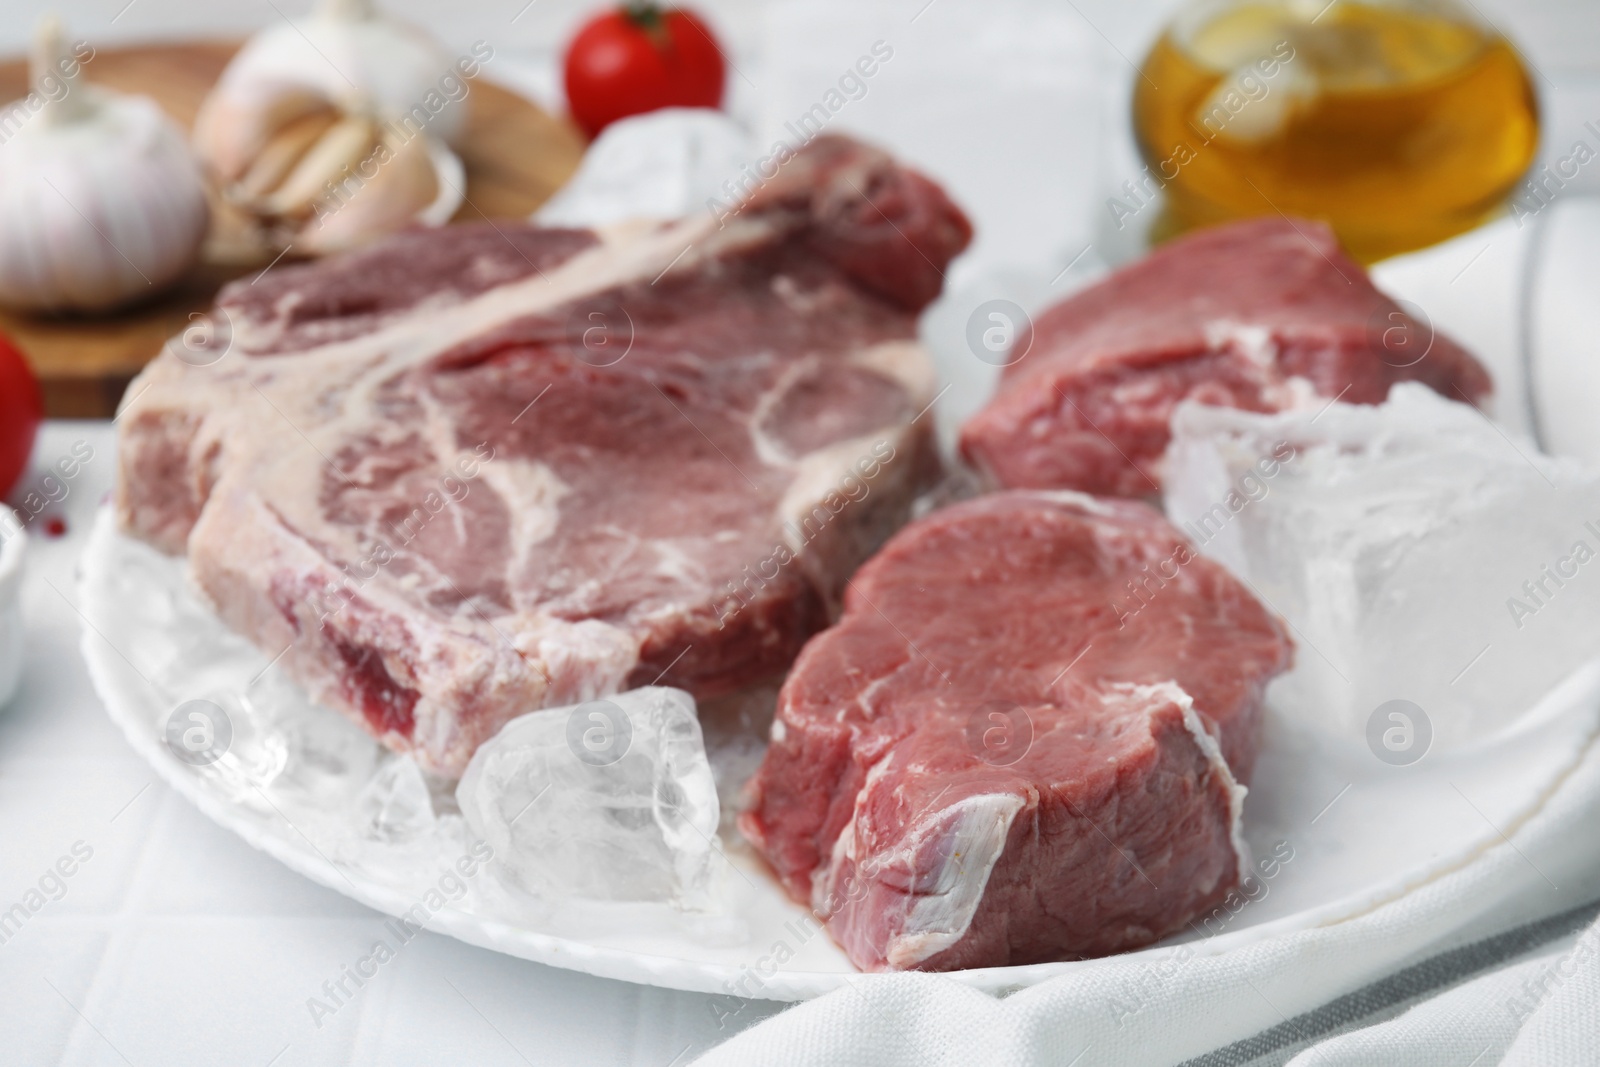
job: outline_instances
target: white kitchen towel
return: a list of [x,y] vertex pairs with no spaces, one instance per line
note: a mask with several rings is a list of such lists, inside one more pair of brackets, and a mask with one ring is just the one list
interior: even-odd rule
[[[863,975],[847,988],[795,1007],[734,1038],[697,1061],[706,1067],[838,1065],[1192,1065],[1196,1067],[1405,1065],[1591,1067],[1600,1060],[1600,747],[1590,749],[1522,825],[1497,827],[1501,839],[1465,864],[1352,918],[1210,955],[1195,954],[1159,966],[1122,956],[997,1000],[936,974]],[[1547,449],[1599,461],[1600,302],[1576,296],[1600,281],[1600,200],[1556,202],[1533,219],[1506,219],[1443,245],[1382,264],[1373,272],[1378,283],[1481,355],[1497,379],[1497,416],[1512,429],[1537,437]],[[1572,699],[1600,708],[1600,685],[1590,685]]]
[[[935,974],[864,975],[847,988],[790,1009],[714,1050],[698,1062],[709,1067],[728,1065],[1046,1065],[1175,1064],[1190,1061],[1209,1067],[1285,1063],[1486,1066],[1493,1064],[1591,1065],[1600,1061],[1600,971],[1597,967],[1600,860],[1600,750],[1592,746],[1582,762],[1551,794],[1538,813],[1468,864],[1355,918],[1236,949],[1155,966],[1126,957],[995,1000]],[[1600,706],[1600,685],[1577,697]]]

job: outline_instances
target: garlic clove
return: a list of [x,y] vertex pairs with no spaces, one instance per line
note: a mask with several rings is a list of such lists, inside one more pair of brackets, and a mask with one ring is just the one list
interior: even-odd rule
[[281,216],[302,216],[310,213],[315,202],[324,195],[328,182],[338,180],[347,170],[360,166],[374,151],[378,142],[374,123],[367,116],[351,115],[339,119],[310,148],[296,164],[279,186],[260,200],[265,214]]
[[375,114],[419,116],[428,136],[454,143],[465,131],[466,105],[456,64],[436,40],[413,26],[381,15],[369,0],[322,0],[310,16],[271,26],[252,37],[230,63],[205,102],[195,128],[194,143],[201,157],[224,182],[238,179],[277,131],[290,121],[352,95],[370,101]]
[[339,116],[335,110],[328,108],[296,118],[275,132],[230,191],[237,200],[248,203],[258,200],[284,183],[296,165],[338,122]]
[[330,111],[330,99],[320,92],[286,82],[255,87],[247,98],[215,92],[206,98],[196,118],[193,140],[202,158],[221,181],[230,182],[239,180],[279,133],[287,126],[299,120]]
[[[261,249],[270,244],[294,248],[298,255],[316,255],[356,246],[414,223],[438,225],[449,221],[464,200],[465,170],[459,158],[440,142],[416,134],[400,121],[379,122],[361,101],[356,112],[303,117],[282,129],[241,181],[222,189],[224,203],[247,214],[242,231]],[[223,224],[240,231],[239,219],[222,216]]]
[[356,247],[377,237],[396,231],[415,221],[434,226],[446,222],[460,204],[463,172],[459,159],[445,147],[420,136],[402,141],[390,129],[365,170],[338,185],[339,197],[329,197],[319,205],[316,219],[309,223],[297,239],[297,247],[318,255]]
[[[215,179],[220,234],[212,244],[227,248],[230,258],[249,258],[293,245],[297,253],[358,243],[414,222],[436,224],[447,220],[461,204],[464,178],[459,159],[445,147],[465,132],[468,95],[465,59],[455,60],[428,34],[379,12],[373,0],[320,0],[309,16],[278,23],[253,36],[232,60],[202,106],[194,134],[194,146]],[[473,47],[474,64],[493,56]],[[348,193],[366,186],[355,207]],[[366,116],[367,132],[361,135],[359,116]]]

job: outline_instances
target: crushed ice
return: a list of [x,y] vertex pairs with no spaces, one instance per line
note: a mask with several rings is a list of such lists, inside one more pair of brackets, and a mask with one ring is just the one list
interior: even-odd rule
[[[566,758],[550,766],[556,788],[520,821],[506,810],[532,779],[537,758],[524,742],[543,738],[539,715],[566,720],[568,709],[523,716],[484,747],[484,762],[495,756],[502,780],[464,784],[481,832],[468,823],[457,804],[456,783],[425,774],[410,757],[390,753],[346,717],[316,704],[248,641],[222,626],[187,579],[184,564],[127,537],[116,537],[107,571],[118,610],[128,614],[128,655],[150,683],[152,731],[161,737],[167,720],[193,701],[207,702],[215,757],[184,761],[211,793],[313,849],[353,875],[421,900],[445,874],[488,844],[495,854],[450,907],[567,936],[659,930],[674,925],[709,943],[739,943],[748,933],[743,921],[719,912],[717,887],[729,880],[719,832],[719,790],[729,794],[760,757],[761,744],[738,736],[751,718],[771,717],[771,691],[727,701],[712,718],[721,769],[713,773],[690,697],[676,690],[650,689],[606,698],[628,712],[629,748],[613,765],[594,755],[582,764],[560,732],[546,755]],[[606,736],[585,727],[575,743],[603,743]]]

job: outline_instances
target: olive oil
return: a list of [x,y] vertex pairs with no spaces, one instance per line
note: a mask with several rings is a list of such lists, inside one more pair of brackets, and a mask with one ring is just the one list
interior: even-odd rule
[[1155,229],[1157,240],[1197,227],[1248,216],[1279,213],[1327,220],[1354,255],[1365,262],[1428,245],[1472,228],[1497,212],[1531,162],[1539,141],[1537,101],[1521,60],[1506,39],[1444,3],[1335,0],[1333,4],[1255,1],[1229,5],[1205,4],[1179,17],[1147,56],[1135,86],[1134,125],[1142,154],[1166,196],[1166,214]]

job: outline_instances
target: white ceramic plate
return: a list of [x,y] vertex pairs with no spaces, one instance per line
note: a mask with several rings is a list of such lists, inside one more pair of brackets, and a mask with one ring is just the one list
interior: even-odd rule
[[[217,622],[188,586],[183,564],[117,533],[109,509],[101,510],[83,565],[84,653],[96,688],[129,741],[165,780],[214,820],[308,878],[394,916],[423,905],[429,927],[475,945],[590,974],[680,989],[796,1001],[850,982],[856,973],[824,935],[810,931],[805,910],[789,901],[732,833],[725,831],[717,916],[685,916],[665,907],[584,905],[554,909],[535,906],[501,889],[489,869],[463,880],[464,894],[435,908],[427,903],[445,871],[468,847],[466,830],[444,791],[435,790],[441,816],[406,814],[403,794],[385,810],[381,787],[404,768],[340,715],[299,700],[260,730],[247,719],[234,723],[233,751],[219,763],[198,768],[181,761],[165,741],[168,721],[182,701],[205,695],[224,703],[288,686],[264,656]],[[1409,767],[1384,766],[1360,745],[1322,749],[1273,719],[1245,813],[1245,836],[1264,872],[1250,894],[1198,924],[1189,935],[1131,955],[1155,965],[1183,942],[1203,954],[1351,917],[1412,889],[1495,843],[1531,814],[1591,741],[1596,729],[1600,666],[1578,673],[1490,748],[1428,757]],[[1104,961],[1081,961],[955,972],[951,977],[985,991],[1010,991]]]
[[[263,655],[219,623],[190,591],[182,563],[117,534],[109,512],[100,515],[83,565],[84,651],[94,683],[130,742],[168,782],[214,820],[311,879],[394,916],[423,905],[428,926],[473,944],[590,974],[688,990],[797,1001],[834,989],[857,975],[839,951],[778,888],[733,832],[724,829],[716,916],[687,916],[664,906],[540,906],[506,893],[486,870],[463,880],[459,900],[437,895],[443,879],[470,844],[447,790],[436,786],[420,817],[403,793],[384,807],[382,786],[410,782],[413,802],[424,787],[355,726],[299,697]],[[1246,806],[1244,832],[1260,874],[1250,893],[1197,923],[1189,934],[1122,958],[1158,964],[1182,943],[1202,954],[1352,917],[1403,894],[1500,842],[1534,811],[1593,741],[1600,714],[1599,664],[1571,678],[1509,732],[1473,750],[1430,754],[1409,767],[1386,766],[1356,737],[1343,747],[1295,733],[1285,718],[1269,716],[1266,740]],[[1517,325],[1528,309],[1514,305],[1527,242],[1507,221],[1377,268],[1378,284],[1423,306],[1437,326],[1471,340],[1498,380],[1501,420],[1526,432],[1527,357]],[[998,370],[965,349],[966,322],[991,298],[1009,298],[1035,307],[1059,299],[1094,271],[1049,273],[979,278],[940,299],[924,316],[921,331],[945,384],[934,411],[947,446],[959,423],[991,393]],[[287,711],[260,731],[243,718],[229,755],[213,766],[190,767],[165,742],[168,721],[182,702],[200,696],[232,706],[270,693]],[[1104,960],[954,972],[952,978],[986,991],[1012,991],[1069,971],[1109,966]]]

